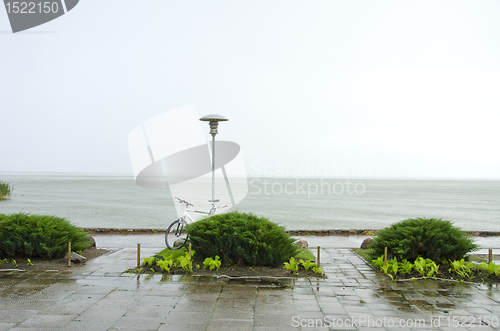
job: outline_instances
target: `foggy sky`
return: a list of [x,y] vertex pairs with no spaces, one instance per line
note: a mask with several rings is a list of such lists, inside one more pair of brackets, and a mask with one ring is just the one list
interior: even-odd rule
[[132,129],[146,120],[171,109],[194,103],[201,115],[217,113],[230,119],[220,125],[218,138],[239,143],[249,175],[290,176],[323,176],[391,178],[500,178],[499,130],[500,116],[500,1],[242,1],[83,0],[71,11],[52,22],[12,35],[5,9],[0,8],[0,121],[1,127],[0,172],[63,172],[132,174],[127,139]]

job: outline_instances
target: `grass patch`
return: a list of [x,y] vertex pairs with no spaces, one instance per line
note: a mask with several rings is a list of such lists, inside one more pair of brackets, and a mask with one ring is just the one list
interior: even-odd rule
[[12,194],[13,188],[10,184],[6,182],[0,181],[0,200],[2,200],[10,198],[11,194]]
[[[168,248],[166,248],[160,252],[155,255],[161,256],[165,259],[172,258],[172,259],[176,259],[181,256],[184,256],[188,251],[189,250],[185,247],[182,247],[182,248],[174,250],[172,250]],[[196,254],[195,253],[194,249],[193,251],[192,249],[192,255]]]
[[301,260],[299,259],[308,260],[313,260],[317,259],[315,257],[310,250],[306,249],[302,250],[301,250],[294,256],[295,260]]

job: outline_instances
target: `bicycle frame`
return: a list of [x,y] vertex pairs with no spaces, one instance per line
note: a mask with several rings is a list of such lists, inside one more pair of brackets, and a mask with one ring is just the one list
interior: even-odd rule
[[[165,243],[169,249],[177,249],[183,246],[183,245],[187,239],[187,236],[183,236],[184,232],[183,231],[184,226],[195,222],[188,212],[194,212],[203,214],[208,215],[214,215],[218,208],[228,207],[227,205],[223,206],[216,206],[213,201],[209,212],[205,212],[192,209],[189,209],[189,206],[194,206],[188,202],[177,197],[174,197],[184,206],[184,213],[177,220],[170,224],[165,234]],[[183,240],[183,243],[175,248],[173,246],[175,242],[176,238]],[[173,238],[168,236],[173,232]],[[169,230],[173,229],[173,231]]]
[[193,218],[189,215],[188,211],[193,212],[201,213],[205,214],[209,214],[209,213],[198,211],[186,208],[184,208],[184,212],[182,216],[180,218],[184,219],[188,224],[190,223],[194,223],[194,222]]
[[188,212],[193,212],[207,215],[211,215],[215,214],[218,208],[224,208],[228,207],[228,205],[218,206],[212,203],[212,205],[209,212],[200,211],[192,209],[189,209],[189,206],[194,206],[188,202],[177,197],[174,197],[183,205],[184,209],[184,212],[181,218],[185,219],[187,224],[186,216],[192,224],[194,222],[193,218],[190,216]]

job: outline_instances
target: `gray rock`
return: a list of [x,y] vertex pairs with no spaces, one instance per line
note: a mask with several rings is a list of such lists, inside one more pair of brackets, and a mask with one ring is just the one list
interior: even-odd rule
[[89,236],[87,240],[89,243],[90,241],[91,246],[89,247],[96,247],[96,242],[94,238],[90,236]]
[[296,242],[293,244],[299,246],[301,250],[307,249],[308,247],[308,242],[304,240],[300,240]]
[[[87,259],[83,256],[74,252],[71,252],[71,260],[72,262],[81,263],[85,263]],[[68,260],[68,254],[67,252],[64,258],[66,260]]]
[[186,239],[178,239],[174,242],[173,246],[174,248],[180,246],[182,246],[184,244],[185,240]]
[[370,244],[371,243],[373,239],[371,238],[366,238],[362,243],[360,247],[362,249],[368,249]]

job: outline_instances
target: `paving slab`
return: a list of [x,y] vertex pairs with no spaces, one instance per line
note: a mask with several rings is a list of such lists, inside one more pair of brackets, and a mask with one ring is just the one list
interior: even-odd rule
[[[349,248],[359,247],[365,236],[336,236],[324,237],[302,236],[311,246],[321,246],[321,261],[328,278],[276,279],[258,282],[250,280],[174,275],[138,275],[123,273],[126,269],[135,266],[137,259],[137,243],[141,244],[142,257],[153,255],[164,247],[163,236],[158,234],[144,235],[95,235],[98,247],[112,249],[111,253],[90,261],[67,272],[46,273],[42,272],[0,272],[0,330],[255,330],[437,330],[457,329],[453,323],[462,322],[465,329],[500,330],[500,291],[498,285],[458,283],[434,280],[392,281],[376,272]],[[482,248],[500,247],[498,238],[477,238]]]

